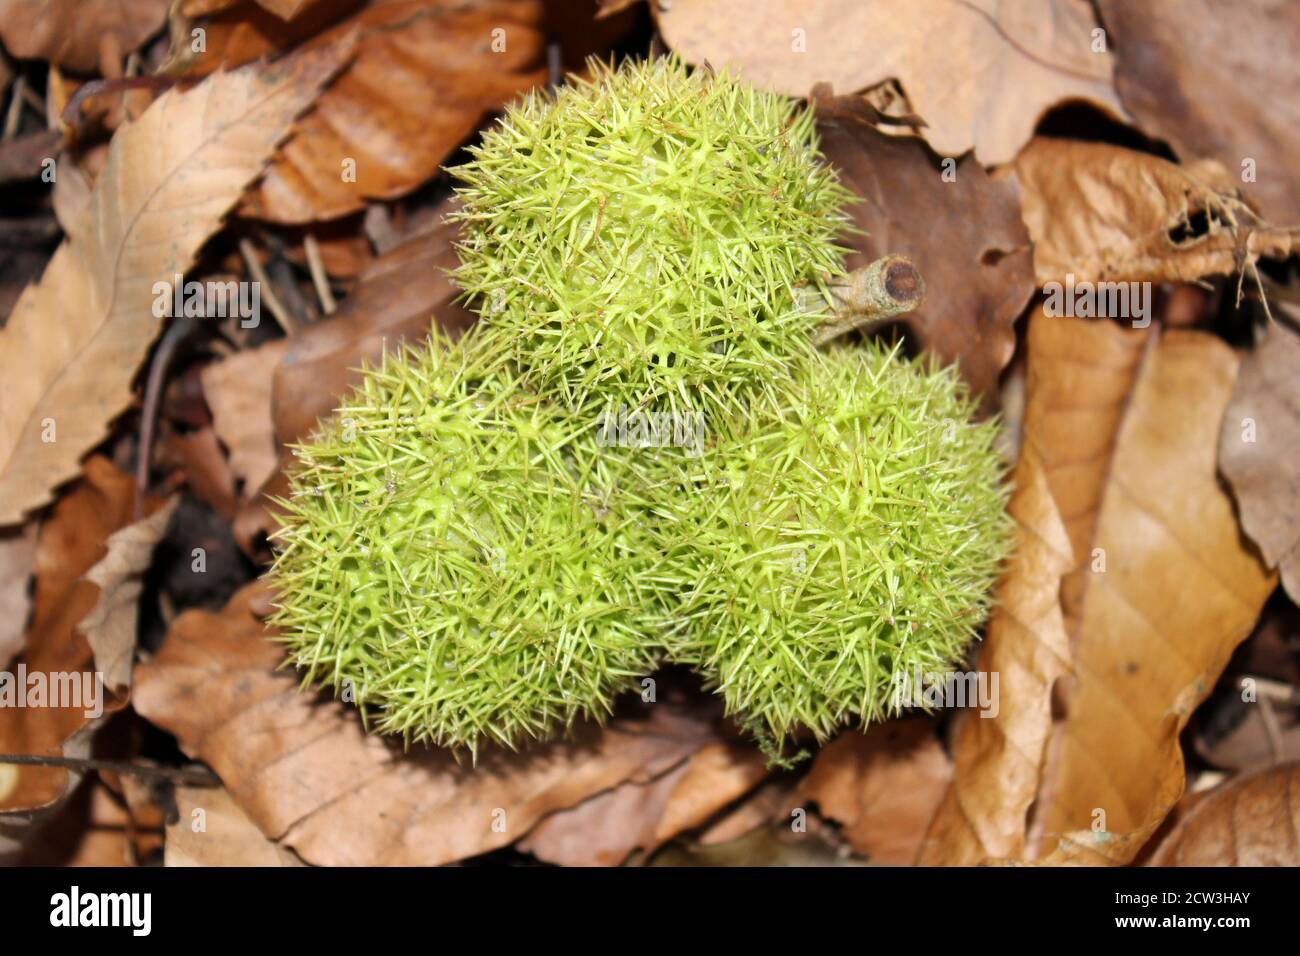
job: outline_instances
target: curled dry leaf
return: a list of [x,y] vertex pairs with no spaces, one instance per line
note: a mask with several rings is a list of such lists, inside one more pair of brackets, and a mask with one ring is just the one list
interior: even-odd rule
[[171,0],[0,0],[0,39],[9,53],[18,58],[47,60],[81,73],[93,72],[100,68],[103,53],[114,53],[119,61],[162,28]]
[[[105,715],[122,708],[125,698],[110,698],[93,677],[112,662],[98,659],[83,629],[85,619],[101,600],[101,589],[86,576],[108,558],[112,534],[129,526],[133,511],[134,481],[101,457],[88,459],[84,477],[61,498],[39,531],[34,569],[36,577],[31,622],[19,661],[29,676],[39,674],[45,686],[53,687],[52,675],[67,675],[61,686],[81,689],[80,700],[57,706],[0,706],[0,754],[87,757],[91,733],[101,723],[92,712],[100,704]],[[51,767],[0,765],[0,811],[24,811],[53,806],[70,790],[69,771]],[[155,514],[162,503],[150,497],[145,502],[146,514]],[[15,818],[0,812],[0,834]]]
[[1300,154],[1300,65],[1294,53],[1300,46],[1300,7],[1288,0],[1150,0],[1138,4],[1121,0],[1100,0],[1100,11],[1113,39],[1117,60],[1115,80],[1120,99],[1144,131],[1169,142],[1183,158],[1210,157],[1234,173],[1249,198],[1258,200],[1265,217],[1279,223],[1300,224],[1300,181],[1294,173],[1294,157]]
[[99,595],[94,606],[81,621],[79,627],[94,653],[97,671],[101,674],[106,685],[116,693],[129,690],[136,647],[139,600],[142,590],[142,579],[155,547],[163,534],[179,499],[174,497],[148,517],[113,532],[106,540],[107,554],[85,573],[83,580],[99,587]]
[[952,778],[952,766],[934,734],[933,722],[920,718],[873,725],[865,733],[845,732],[820,751],[799,788],[802,799],[816,802],[823,815],[843,823],[843,836],[854,851],[881,865],[907,865],[914,862],[932,817]]
[[790,807],[798,802],[794,797],[795,782],[783,777],[771,777],[700,832],[695,842],[706,847],[738,840],[758,828],[778,821],[787,823],[791,820]]
[[1219,465],[1236,498],[1243,530],[1257,544],[1270,567],[1279,567],[1282,583],[1293,600],[1300,604],[1300,457],[1295,453],[1300,444],[1300,337],[1278,322],[1269,327],[1257,347],[1244,358],[1232,397],[1224,416],[1219,441]]
[[242,350],[220,361],[205,366],[201,373],[204,396],[212,413],[214,430],[228,450],[231,470],[242,485],[243,495],[249,496],[269,479],[277,468],[278,454],[271,426],[272,374],[290,347],[289,339],[277,339],[254,348]]
[[1258,220],[1236,194],[1236,186],[1221,166],[1211,161],[1181,166],[1152,155],[1111,145],[1039,137],[1016,160],[1015,173],[1021,185],[1023,216],[1033,242],[1034,268],[1038,282],[1063,281],[1071,274],[1076,281],[1193,281],[1201,277],[1233,273],[1261,256],[1286,257],[1300,246],[1300,230],[1276,229]]
[[1204,796],[1166,837],[1149,862],[1156,866],[1300,866],[1300,764],[1292,763],[1265,769],[1229,780]]
[[[291,21],[300,14],[316,7],[336,5],[335,0],[181,0],[179,7],[180,14],[187,19],[202,17],[221,12],[234,7],[253,4],[282,21]],[[365,0],[345,0],[345,2],[358,3]]]
[[[441,164],[489,116],[515,95],[543,81],[543,5],[537,0],[379,0],[365,5],[304,43],[305,50],[331,44],[355,32],[357,39],[356,57],[301,119],[241,208],[243,214],[281,223],[304,223],[343,216],[363,208],[368,200],[401,197],[437,174]],[[317,11],[309,10],[283,30],[248,30],[241,10],[208,25],[208,52],[186,68],[191,75],[272,53],[308,34],[305,24]],[[338,3],[323,6],[324,12],[337,12]]]
[[997,600],[978,659],[977,672],[999,675],[999,712],[997,718],[983,718],[967,713],[959,715],[953,734],[954,777],[933,819],[917,862],[925,865],[946,864],[970,865],[987,858],[1009,859],[1024,856],[1027,814],[1038,792],[1042,763],[1051,729],[1051,696],[1054,683],[1070,671],[1070,649],[1060,602],[1061,579],[1075,565],[1070,541],[1034,445],[1024,446],[1013,476],[1014,494],[1007,508],[1016,523],[1016,544],[997,592]]
[[175,793],[177,820],[167,825],[164,860],[167,867],[221,866],[260,867],[300,867],[304,865],[296,855],[265,837],[223,788],[177,787]]
[[160,97],[138,121],[120,128],[113,138],[108,164],[95,183],[89,223],[59,246],[39,283],[26,289],[0,336],[0,379],[6,383],[6,401],[0,413],[0,526],[18,521],[24,512],[48,502],[54,487],[78,473],[80,457],[103,438],[109,422],[130,402],[135,372],[162,324],[153,309],[156,285],[184,272],[297,116],[342,62],[347,50],[329,48],[282,63],[215,75],[188,92],[172,91]]
[[276,670],[284,656],[254,611],[269,611],[270,594],[260,581],[241,589],[220,614],[190,610],[176,620],[156,658],[137,667],[134,706],[143,717],[177,736],[185,752],[216,770],[233,799],[265,835],[316,865],[440,865],[508,845],[528,833],[540,819],[634,778],[649,779],[663,774],[718,738],[712,721],[655,706],[646,718],[621,718],[602,729],[588,724],[575,729],[573,738],[515,754],[497,751],[481,755],[477,767],[458,765],[447,751],[414,747],[404,754],[399,740],[366,735],[354,708],[300,692],[293,674]]
[[825,82],[841,93],[858,91],[896,77],[916,113],[925,120],[923,135],[939,154],[958,155],[973,149],[980,163],[994,165],[1010,161],[1029,139],[1040,117],[1053,105],[1068,100],[1086,100],[1118,116],[1124,116],[1112,84],[1113,63],[1109,52],[1095,50],[1096,23],[1086,0],[1052,0],[1046,5],[1040,0],[912,0],[906,4],[877,0],[769,0],[757,17],[750,0],[679,0],[653,8],[666,43],[690,62],[735,67],[753,83],[794,96],[805,97],[817,82]]
[[56,161],[57,176],[51,192],[51,203],[58,222],[65,235],[70,237],[83,231],[93,223],[93,185],[90,175],[76,160],[71,152],[65,150],[60,152]]
[[[990,720],[969,716],[955,739],[955,781],[932,827],[922,862],[968,864],[991,858],[1120,864],[1130,861],[1176,803],[1184,787],[1184,765],[1178,735],[1223,670],[1234,648],[1248,634],[1276,581],[1241,535],[1230,500],[1216,478],[1217,430],[1236,375],[1237,358],[1222,341],[1200,332],[1127,331],[1106,322],[1047,317],[1039,311],[1030,322],[1027,397],[1017,510],[1023,548],[1044,529],[1042,569],[1015,558],[998,590],[999,609],[983,650],[984,667],[998,667],[1002,685],[1000,713]],[[1049,601],[1053,579],[1059,576],[1059,617]],[[1052,695],[1058,698],[1062,716],[1052,722]]]
[[764,758],[754,747],[720,743],[707,744],[676,767],[651,780],[634,779],[542,820],[518,846],[547,862],[572,866],[619,865],[637,850],[650,854],[684,831],[700,826],[768,776]]
[[885,136],[871,128],[869,111],[858,98],[818,98],[818,130],[824,153],[859,200],[848,208],[854,225],[868,234],[847,236],[845,242],[852,247],[848,268],[860,267],[888,253],[910,256],[924,279],[927,297],[919,310],[901,318],[923,346],[945,363],[958,362],[963,376],[988,407],[995,405],[998,375],[1010,360],[1015,347],[1013,324],[1034,292],[1029,236],[1021,222],[1016,190],[1011,184],[995,182],[969,157],[952,166],[956,178],[946,177],[937,157],[918,138]]
[[215,432],[211,426],[205,426],[186,432],[169,429],[163,438],[159,465],[169,471],[179,468],[183,474],[183,480],[194,497],[207,505],[226,522],[233,521],[239,507],[234,475]]

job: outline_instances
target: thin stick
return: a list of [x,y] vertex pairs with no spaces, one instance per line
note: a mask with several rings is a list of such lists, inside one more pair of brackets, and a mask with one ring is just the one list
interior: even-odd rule
[[133,519],[138,522],[143,516],[143,505],[148,486],[153,442],[166,374],[177,347],[198,327],[195,318],[183,316],[174,320],[162,337],[151,359],[141,417],[141,435],[137,455]]
[[275,319],[287,336],[296,332],[297,324],[277,296],[273,285],[268,278],[252,243],[248,238],[240,238],[239,248],[251,275],[261,286],[262,296]]
[[25,85],[23,89],[23,96],[28,105],[39,115],[43,117],[46,115],[47,109],[44,99],[29,85]]
[[78,127],[82,119],[80,112],[82,104],[91,97],[138,89],[149,89],[155,91],[164,91],[172,87],[176,81],[165,77],[151,75],[110,79],[92,80],[79,87],[64,107],[61,118],[65,126],[74,129]]
[[4,121],[3,140],[10,140],[15,136],[21,120],[22,105],[24,98],[23,94],[26,88],[26,81],[25,76],[19,74],[14,81],[11,101]]
[[1256,676],[1249,678],[1254,681],[1256,691],[1259,698],[1266,698],[1287,705],[1295,705],[1300,704],[1300,691],[1286,683],[1268,678]]
[[169,768],[111,760],[25,755],[0,754],[0,764],[56,767],[73,770],[92,771],[103,771],[135,776],[170,780],[176,783],[198,786],[221,786],[220,778],[206,767],[184,768]]
[[332,292],[324,265],[319,245],[312,234],[306,233],[304,244],[312,282],[325,315],[332,315],[337,309],[337,304]]

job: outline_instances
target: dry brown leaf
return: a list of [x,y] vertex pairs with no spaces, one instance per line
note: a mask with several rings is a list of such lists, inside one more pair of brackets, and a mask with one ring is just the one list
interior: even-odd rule
[[[354,60],[295,126],[292,134],[241,208],[243,214],[282,223],[303,223],[346,215],[363,208],[368,200],[401,197],[437,174],[441,164],[486,118],[519,93],[543,81],[546,72],[539,68],[546,45],[541,29],[544,10],[539,0],[483,0],[470,4],[454,0],[383,0],[371,3],[306,43],[308,49],[331,43],[356,30],[358,39]],[[209,55],[195,66],[204,71],[214,62],[237,62],[269,51],[257,47],[263,35],[231,33],[228,43],[219,24],[210,28]]]
[[[1276,229],[1258,221],[1235,194],[1235,185],[1222,167],[1211,161],[1179,166],[1153,155],[1106,144],[1037,137],[1020,155],[1014,169],[1022,188],[1023,217],[1033,241],[1034,266],[1038,282],[1063,281],[1072,274],[1076,281],[1193,281],[1204,276],[1232,273],[1262,255],[1286,257],[1300,245],[1300,230]],[[1193,222],[1204,215],[1208,231],[1198,235]]]
[[1279,568],[1283,585],[1293,600],[1300,604],[1300,454],[1300,337],[1286,327],[1275,322],[1243,361],[1232,398],[1224,415],[1219,440],[1219,467],[1234,492],[1243,529],[1256,544],[1270,566]]
[[110,421],[130,402],[133,376],[162,324],[153,313],[155,284],[183,273],[296,117],[341,63],[347,50],[331,47],[288,62],[213,76],[188,92],[171,91],[155,102],[140,120],[120,128],[113,138],[109,163],[95,183],[92,222],[60,245],[39,283],[26,289],[0,336],[0,377],[8,390],[0,422],[0,525],[17,522],[23,513],[48,501],[53,488],[78,473],[80,457],[101,440]]
[[183,480],[194,497],[206,504],[226,522],[233,522],[239,508],[239,500],[235,485],[235,478],[214,430],[208,425],[184,433],[170,428],[163,437],[158,466],[169,471],[179,468],[183,473]]
[[1289,763],[1234,778],[1207,794],[1166,838],[1150,861],[1155,866],[1300,866],[1300,764]]
[[520,849],[550,863],[573,866],[613,866],[624,862],[636,849],[650,854],[684,831],[701,825],[768,776],[764,758],[752,747],[717,742],[701,748],[687,760],[661,776],[648,781],[634,779],[542,820],[519,845]]
[[798,802],[794,796],[795,781],[777,777],[768,779],[726,813],[699,833],[697,840],[699,845],[706,847],[738,840],[758,828],[778,821],[788,823],[791,819],[789,809]]
[[107,43],[122,56],[136,49],[163,26],[171,0],[0,0],[0,37],[9,53],[17,58],[48,60],[81,73],[95,72],[100,66],[101,52]]
[[24,645],[23,635],[31,602],[28,586],[32,571],[36,544],[36,523],[33,521],[19,527],[0,532],[0,668],[4,667]]
[[143,575],[149,564],[155,546],[161,538],[179,499],[174,497],[150,516],[113,532],[106,540],[107,554],[83,575],[83,580],[100,588],[94,608],[80,621],[79,627],[94,653],[97,668],[109,688],[118,693],[129,689],[136,646],[139,599],[143,588]]
[[205,367],[201,373],[204,396],[212,413],[214,430],[228,450],[231,469],[239,480],[246,496],[260,488],[277,469],[278,455],[271,424],[272,386],[273,372],[290,348],[289,339],[278,339],[252,349],[246,349]]
[[1099,7],[1116,49],[1115,81],[1121,101],[1145,132],[1168,141],[1183,158],[1209,157],[1219,161],[1240,181],[1249,170],[1255,180],[1242,186],[1248,197],[1259,199],[1264,216],[1277,223],[1300,224],[1300,182],[1294,173],[1294,157],[1300,153],[1300,66],[1294,53],[1300,46],[1300,7],[1289,0],[1149,0],[1139,3],[1101,0]]
[[1015,547],[997,591],[997,600],[977,662],[977,671],[999,675],[999,712],[995,719],[960,713],[953,735],[953,781],[933,819],[918,860],[922,865],[973,864],[987,858],[1015,858],[1023,856],[1028,813],[1038,790],[1042,763],[1051,729],[1051,693],[1055,682],[1069,671],[1070,652],[1059,596],[1062,577],[1075,565],[1070,541],[1034,445],[1024,447],[1013,476],[1014,493],[1007,509],[1017,524]]
[[1113,60],[1108,52],[1094,52],[1095,19],[1086,0],[1038,0],[913,0],[907,3],[872,0],[769,0],[757,16],[750,0],[679,0],[653,8],[667,45],[691,62],[735,67],[753,83],[794,96],[805,97],[817,82],[825,82],[841,93],[859,91],[896,77],[916,113],[925,120],[924,136],[938,153],[957,156],[973,148],[979,161],[988,166],[1009,162],[1029,139],[1040,117],[1053,105],[1069,100],[1086,100],[1121,118],[1124,114],[1112,85]]
[[220,615],[190,610],[176,620],[156,658],[137,667],[133,703],[138,713],[177,736],[185,752],[213,767],[238,805],[266,835],[316,865],[438,865],[483,853],[519,840],[545,815],[573,806],[630,778],[662,775],[717,737],[712,722],[652,705],[648,718],[623,718],[602,729],[587,725],[575,729],[575,737],[514,755],[495,751],[480,755],[478,766],[458,765],[446,751],[415,747],[403,754],[399,740],[365,735],[354,708],[299,692],[295,675],[277,669],[283,655],[253,610],[269,610],[269,593],[260,581],[239,591]]
[[803,799],[816,802],[823,815],[843,823],[843,837],[856,852],[881,865],[908,865],[914,863],[929,823],[952,778],[952,766],[934,734],[933,722],[921,718],[872,725],[865,733],[845,732],[821,749],[798,790]]
[[169,867],[222,867],[226,866],[281,867],[300,867],[304,865],[299,858],[263,835],[223,788],[177,787],[174,793],[178,818],[166,828],[165,865]]
[[[1235,378],[1237,359],[1224,343],[1204,333],[1125,330],[1106,322],[1047,317],[1040,311],[1030,320],[1024,450],[1043,466],[1033,495],[1048,491],[1026,533],[1051,520],[1052,504],[1069,541],[1069,551],[1054,541],[1051,555],[1073,554],[1073,568],[1061,575],[1060,611],[1069,640],[1068,660],[1060,661],[1058,619],[1042,602],[1066,562],[1055,557],[1036,587],[1018,579],[1030,568],[1017,563],[999,591],[1002,614],[1017,626],[992,627],[984,653],[1009,670],[1036,653],[1048,654],[1034,670],[1028,694],[1012,690],[1013,672],[1003,673],[1003,707],[987,727],[957,739],[955,784],[932,830],[927,862],[971,863],[1012,852],[1023,842],[1023,857],[1048,862],[1124,863],[1131,860],[1178,800],[1185,782],[1179,734],[1197,705],[1207,696],[1238,643],[1249,633],[1275,581],[1240,534],[1230,500],[1218,482],[1214,460],[1218,426]],[[1039,767],[1033,819],[1025,823],[1027,768]],[[1018,785],[1010,795],[982,793],[973,781],[1013,779]],[[1063,716],[1053,724],[1047,745],[1049,695],[1055,695]],[[1068,667],[1068,674],[1052,683],[1055,672]],[[1026,644],[1014,653],[1002,645]]]
[[211,15],[245,3],[252,3],[283,21],[289,21],[302,12],[309,11],[318,4],[326,4],[330,0],[182,0],[179,11],[185,18],[190,19]]
[[991,408],[996,402],[998,374],[1010,360],[1016,344],[1013,325],[1034,292],[1029,237],[1022,222],[1015,187],[994,181],[969,157],[954,165],[955,181],[946,181],[938,160],[918,138],[885,136],[871,128],[869,111],[859,98],[843,97],[817,100],[819,134],[827,157],[860,201],[850,207],[854,225],[868,234],[845,237],[853,251],[847,265],[854,269],[888,253],[910,256],[924,279],[927,294],[920,310],[902,318],[923,346],[946,363],[957,361],[966,380]]
[[[105,458],[93,457],[86,462],[85,476],[62,497],[40,529],[34,568],[36,578],[31,621],[20,662],[30,674],[67,674],[82,675],[83,685],[92,682],[87,676],[104,669],[81,629],[81,623],[99,601],[100,588],[84,576],[107,556],[111,534],[131,523],[135,480],[114,468]],[[87,757],[91,733],[102,722],[87,714],[88,706],[42,707],[0,707],[0,753]],[[5,765],[0,771],[0,811],[30,810],[55,805],[69,790],[69,772],[61,768]],[[126,701],[110,697],[100,688],[98,702],[106,715],[120,709]],[[153,514],[162,502],[148,497],[145,503],[146,514]],[[14,819],[0,814],[0,831]],[[83,706],[96,702],[83,699]]]
[[67,237],[83,231],[93,223],[92,201],[93,197],[93,185],[90,177],[84,168],[76,162],[71,153],[66,150],[60,153],[56,161],[57,176],[51,192],[52,207],[61,228]]

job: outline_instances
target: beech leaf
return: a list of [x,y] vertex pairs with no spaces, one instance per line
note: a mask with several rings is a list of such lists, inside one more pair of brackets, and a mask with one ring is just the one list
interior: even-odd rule
[[1179,735],[1253,625],[1276,580],[1240,533],[1232,504],[1215,471],[1218,428],[1235,380],[1238,359],[1226,344],[1203,332],[1123,329],[1108,322],[1049,317],[1039,311],[1030,319],[1024,440],[1013,513],[1020,524],[1022,553],[1013,560],[996,594],[999,604],[981,655],[980,669],[996,669],[1002,679],[1000,709],[992,719],[966,713],[954,741],[955,781],[933,824],[922,862],[966,864],[1010,858],[1056,863],[1124,864],[1130,862],[1183,794],[1185,771]]
[[81,456],[102,439],[111,420],[130,403],[135,373],[163,323],[154,313],[155,285],[185,272],[246,186],[259,172],[295,117],[346,58],[346,47],[332,47],[279,64],[256,66],[210,77],[190,91],[169,91],[153,103],[140,119],[121,127],[112,140],[108,162],[95,185],[86,228],[75,231],[56,251],[38,284],[27,287],[0,335],[0,377],[8,393],[0,415],[0,525],[15,523],[26,512],[47,502],[56,486],[77,474]]

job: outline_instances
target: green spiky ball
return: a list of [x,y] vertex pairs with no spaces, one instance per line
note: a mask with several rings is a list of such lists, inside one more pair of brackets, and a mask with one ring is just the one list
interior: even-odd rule
[[817,153],[813,115],[784,98],[707,70],[692,71],[672,57],[611,68],[593,63],[593,78],[524,98],[472,149],[473,161],[451,170],[462,182],[464,237],[457,280],[478,302],[484,321],[509,332],[510,355],[538,391],[570,409],[651,408],[702,415],[713,423],[745,413],[749,399],[774,387],[824,315],[818,297],[805,295],[843,271],[834,238],[846,222],[840,210],[848,195]]
[[[513,747],[609,712],[613,701],[667,658],[696,667],[776,760],[801,727],[823,740],[844,722],[875,720],[895,713],[894,681],[901,672],[942,670],[958,659],[986,614],[989,590],[1011,539],[992,424],[971,424],[973,406],[955,377],[875,346],[816,353],[809,332],[825,318],[828,279],[842,272],[835,242],[847,194],[818,159],[811,115],[787,100],[670,59],[594,69],[594,78],[515,105],[461,168],[464,236],[458,280],[482,313],[480,326],[455,345],[435,334],[431,348],[389,354],[298,455],[272,579],[280,595],[274,622],[304,680],[350,694],[377,730],[476,753],[488,741]],[[637,425],[608,442],[607,415],[669,414],[690,447],[664,447]]]
[[484,740],[515,747],[528,738],[545,737],[583,717],[603,717],[615,696],[655,669],[659,649],[641,631],[644,601],[636,590],[647,550],[636,519],[642,511],[617,476],[618,457],[597,453],[588,423],[570,420],[524,389],[500,358],[501,344],[475,331],[454,346],[436,334],[430,348],[389,353],[313,440],[299,448],[272,578],[279,594],[276,623],[292,663],[304,669],[304,681],[348,691],[380,730],[475,753]]
[[870,345],[816,354],[803,364],[796,387],[776,405],[756,410],[752,428],[727,440],[683,475],[682,494],[661,496],[649,526],[665,556],[658,570],[659,586],[676,592],[661,619],[670,658],[698,668],[725,698],[727,707],[775,756],[796,728],[808,728],[821,740],[849,719],[866,723],[897,713],[896,676],[952,668],[985,618],[989,594],[1010,541],[1002,463],[992,446],[995,425],[970,423],[973,406],[951,368],[941,371],[897,358],[897,352]]

